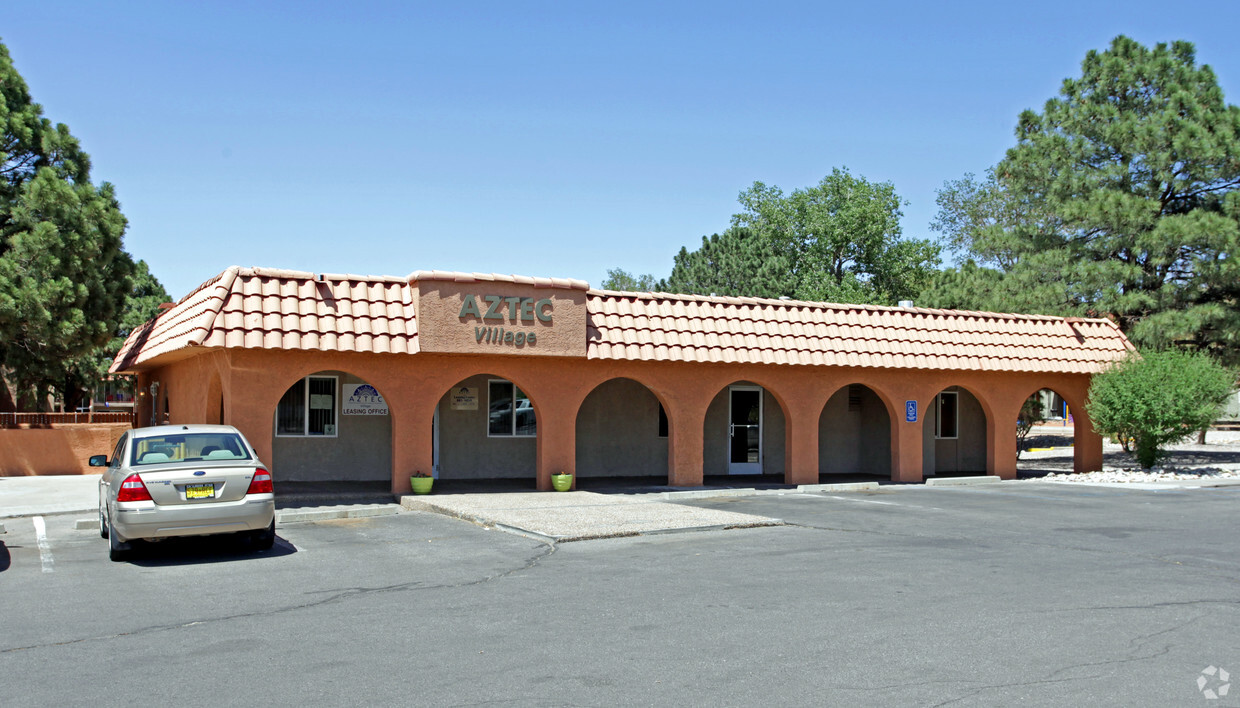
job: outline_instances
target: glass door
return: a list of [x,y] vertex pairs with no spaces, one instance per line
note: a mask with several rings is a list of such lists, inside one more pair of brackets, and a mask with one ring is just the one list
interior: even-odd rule
[[761,387],[743,386],[730,387],[729,430],[729,474],[762,474],[761,430],[762,418],[762,391]]

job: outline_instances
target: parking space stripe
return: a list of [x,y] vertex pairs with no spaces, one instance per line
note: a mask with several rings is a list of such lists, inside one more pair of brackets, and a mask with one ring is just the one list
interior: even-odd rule
[[54,561],[46,533],[46,528],[44,520],[42,516],[36,516],[32,518],[36,535],[37,543],[40,553],[43,573],[49,573],[53,572]]
[[875,500],[850,497],[826,495],[808,495],[811,496],[819,496],[819,498],[830,499],[860,503],[865,503],[883,505],[939,511],[946,511],[940,508],[915,505]]

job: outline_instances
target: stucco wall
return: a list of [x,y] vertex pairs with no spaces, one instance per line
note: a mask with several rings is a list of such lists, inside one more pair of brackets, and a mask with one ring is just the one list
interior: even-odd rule
[[[322,371],[314,375],[338,377],[336,388],[337,437],[316,436],[312,437],[287,437],[274,435],[274,422],[272,427],[273,473],[277,481],[382,481],[391,479],[391,417],[375,415],[341,415],[341,390],[344,384],[370,383],[356,376],[341,371]],[[383,388],[376,386],[383,396]]]
[[872,390],[865,386],[860,387],[860,410],[848,411],[849,386],[845,386],[836,392],[828,401],[820,417],[819,426],[819,474],[870,474],[886,476],[890,475],[890,420],[884,404]]
[[644,385],[628,379],[620,378],[605,382],[587,396],[578,414],[576,424],[576,474],[580,477],[649,476],[666,477],[668,472],[668,438],[658,436],[659,401]]
[[478,390],[478,410],[452,410],[449,394],[445,394],[439,401],[439,477],[445,479],[472,479],[535,478],[537,437],[488,437],[489,380],[503,377],[482,374],[468,378],[452,387],[467,386]]
[[[705,475],[729,475],[729,419],[730,387],[726,387],[715,396],[707,410],[705,419],[703,465]],[[768,392],[762,391],[762,475],[783,475],[785,471],[785,417],[779,403]],[[750,386],[755,384],[742,381],[733,385]]]
[[932,398],[926,410],[923,439],[923,474],[970,472],[985,474],[987,469],[986,430],[985,414],[978,400],[968,391],[962,388],[956,387],[946,390],[958,392],[958,439],[936,439],[936,399]]
[[119,437],[132,426],[126,424],[66,424],[45,428],[0,429],[0,476],[67,475],[96,474],[101,469],[88,466],[89,457],[98,454],[110,455]]

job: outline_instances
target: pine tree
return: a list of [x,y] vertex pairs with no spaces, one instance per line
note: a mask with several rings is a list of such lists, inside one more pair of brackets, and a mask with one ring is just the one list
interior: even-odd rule
[[66,363],[106,343],[115,334],[130,284],[133,262],[121,247],[126,224],[112,186],[106,182],[96,187],[90,181],[90,159],[63,123],[54,125],[44,116],[40,105],[32,101],[27,85],[14,67],[6,47],[0,43],[0,364],[17,386],[19,397],[43,401],[49,389],[63,380]]

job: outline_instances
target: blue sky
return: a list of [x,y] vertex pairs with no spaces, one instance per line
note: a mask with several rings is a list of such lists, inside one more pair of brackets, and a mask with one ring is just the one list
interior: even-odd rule
[[0,8],[0,36],[48,117],[68,125],[94,160],[93,179],[115,183],[129,224],[125,247],[148,264],[176,299],[229,265],[256,265],[324,272],[399,275],[430,268],[582,278],[598,286],[612,266],[666,277],[675,252],[727,227],[739,192],[757,179],[790,191],[816,182],[838,165],[874,181],[891,181],[907,203],[902,224],[906,236],[929,237],[936,189],[946,180],[993,165],[1013,143],[1018,112],[1039,107],[1079,68],[1085,53],[1124,33],[1145,44],[1184,38],[1197,44],[1198,61],[1214,67],[1229,103],[1240,103],[1240,1],[1205,0],[1178,10],[1164,2],[918,3],[570,3],[66,2],[43,0]]

